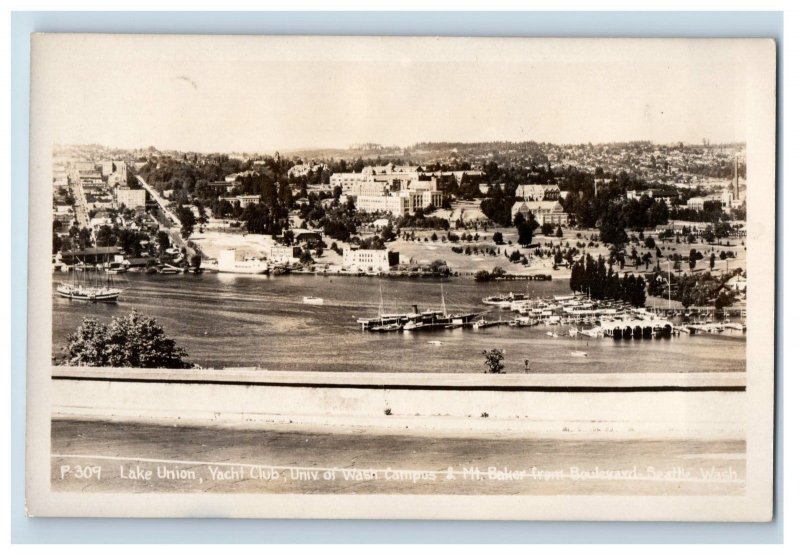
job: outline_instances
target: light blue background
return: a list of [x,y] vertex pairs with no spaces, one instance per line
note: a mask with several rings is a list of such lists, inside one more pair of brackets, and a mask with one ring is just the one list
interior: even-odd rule
[[[223,520],[29,519],[24,516],[24,460],[28,170],[29,34],[33,32],[102,32],[125,33],[402,35],[481,36],[772,37],[778,40],[779,92],[781,85],[783,15],[779,12],[647,12],[407,13],[340,13],[88,12],[78,13],[16,12],[11,17],[11,217],[11,324],[11,513],[12,541],[16,543],[190,543],[321,542],[383,543],[396,542],[434,543],[441,542],[498,543],[633,543],[652,542],[675,543],[779,543],[783,541],[782,376],[783,371],[781,261],[776,262],[778,292],[776,299],[776,360],[778,364],[776,406],[776,476],[775,521],[768,524],[467,522],[446,521],[291,521]],[[782,206],[782,158],[778,162],[778,208]],[[782,252],[781,227],[783,210],[779,208],[776,252]],[[782,131],[779,118],[778,149],[782,149]]]

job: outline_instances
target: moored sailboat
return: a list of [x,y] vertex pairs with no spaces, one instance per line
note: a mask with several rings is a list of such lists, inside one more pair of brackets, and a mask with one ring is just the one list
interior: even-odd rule
[[62,297],[70,300],[74,300],[96,302],[116,302],[123,289],[114,285],[111,273],[106,273],[106,279],[102,283],[100,277],[100,272],[94,272],[94,279],[90,282],[83,272],[79,279],[78,272],[73,272],[73,280],[69,283],[60,283],[57,287],[57,293]]

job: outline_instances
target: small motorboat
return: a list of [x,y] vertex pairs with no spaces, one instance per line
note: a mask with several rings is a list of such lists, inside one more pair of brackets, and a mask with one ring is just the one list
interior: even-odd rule
[[437,347],[442,345],[442,341],[434,340],[430,340],[432,341],[428,341],[427,343],[433,346],[437,346]]
[[324,299],[319,297],[309,296],[304,296],[303,299],[303,303],[307,304],[316,305],[323,305],[324,303]]
[[570,356],[575,357],[587,357],[588,353],[587,352],[574,350],[575,351],[571,351]]

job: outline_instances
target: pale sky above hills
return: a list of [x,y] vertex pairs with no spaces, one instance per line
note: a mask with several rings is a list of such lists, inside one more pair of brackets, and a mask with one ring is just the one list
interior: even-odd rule
[[338,43],[315,39],[214,38],[46,35],[34,41],[34,69],[47,99],[44,109],[53,141],[62,144],[100,143],[108,146],[210,151],[265,151],[320,147],[340,147],[366,142],[405,146],[421,141],[529,140],[568,143],[650,140],[657,142],[746,141],[747,44],[742,41],[602,41],[527,41],[426,39],[420,42],[398,39],[346,39]]

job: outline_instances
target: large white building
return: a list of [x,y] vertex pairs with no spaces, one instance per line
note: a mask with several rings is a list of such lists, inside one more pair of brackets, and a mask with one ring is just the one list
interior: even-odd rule
[[260,195],[237,195],[239,196],[227,197],[219,197],[220,200],[229,202],[232,206],[237,201],[242,209],[252,204],[258,204],[261,199]]
[[389,254],[388,250],[368,249],[361,249],[345,246],[343,250],[343,269],[350,271],[371,272],[388,272],[390,269]]
[[287,176],[297,178],[307,176],[311,173],[321,170],[324,171],[328,169],[327,164],[313,163],[301,163],[294,166],[287,171]]
[[687,200],[687,208],[691,210],[700,211],[704,209],[705,203],[714,201],[720,203],[722,209],[725,213],[729,213],[734,203],[732,192],[721,192],[721,193],[710,195],[703,197],[693,197]]
[[267,257],[270,263],[282,265],[285,264],[292,264],[295,260],[294,251],[295,253],[295,248],[291,246],[280,245],[278,244],[273,244],[269,249]]
[[515,196],[526,201],[535,201],[535,202],[547,200],[551,201],[559,199],[560,194],[560,189],[558,185],[538,184],[524,184],[518,186],[515,192]]
[[356,198],[356,208],[369,213],[380,212],[386,212],[398,217],[431,206],[438,208],[442,207],[443,197],[443,192],[422,190],[424,191],[404,190],[399,192],[387,193],[379,195],[361,195]]
[[146,193],[145,189],[131,189],[127,187],[117,187],[115,190],[116,199],[115,200],[117,207],[124,205],[126,208],[133,209],[146,206]]
[[367,181],[364,174],[360,173],[333,173],[330,177],[330,183],[331,187],[340,186],[344,192],[348,191],[353,185],[363,183]]
[[356,209],[362,211],[369,213],[382,212],[390,213],[396,216],[401,216],[409,212],[409,199],[406,197],[402,197],[396,194],[382,194],[380,195],[361,195],[356,198]]
[[533,217],[540,225],[547,223],[554,225],[567,225],[568,221],[568,215],[558,201],[518,201],[512,206],[511,213],[512,222],[518,212],[527,217]]

